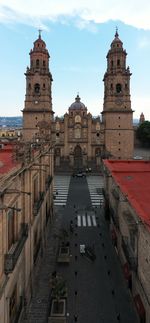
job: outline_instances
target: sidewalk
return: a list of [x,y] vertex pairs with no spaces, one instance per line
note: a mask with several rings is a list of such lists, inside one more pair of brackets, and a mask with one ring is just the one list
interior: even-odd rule
[[50,280],[51,274],[55,269],[56,257],[58,245],[58,238],[54,235],[58,235],[61,227],[62,219],[63,215],[63,211],[59,212],[59,210],[55,214],[53,223],[48,226],[50,226],[47,236],[46,247],[42,256],[39,261],[38,267],[34,278],[33,287],[33,296],[30,304],[26,311],[23,314],[22,321],[21,319],[20,323],[47,323],[47,318],[49,313],[50,307],[50,296],[51,292],[50,285]]

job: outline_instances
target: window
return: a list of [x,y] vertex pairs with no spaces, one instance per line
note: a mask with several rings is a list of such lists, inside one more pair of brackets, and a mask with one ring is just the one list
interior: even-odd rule
[[38,178],[36,177],[33,182],[33,203],[35,203],[38,199]]
[[112,91],[113,89],[113,84],[111,82],[111,86],[110,87]]
[[11,247],[13,243],[14,245],[15,239],[15,211],[13,210],[9,210],[8,215],[8,251]]
[[45,59],[43,62],[43,67],[47,66],[46,65]]
[[31,90],[31,84],[29,82],[28,89]]
[[43,85],[43,89],[45,89],[45,82]]
[[37,59],[36,62],[36,67],[39,67],[39,59]]
[[122,89],[122,87],[120,83],[116,84],[116,91],[117,93],[121,93]]
[[111,67],[113,67],[113,59],[111,62]]
[[75,118],[75,122],[77,123],[81,123],[81,119],[80,115],[76,115]]
[[97,133],[97,137],[99,137],[99,133]]
[[37,82],[34,87],[35,93],[39,94],[38,93],[40,92],[40,86]]
[[117,66],[120,66],[120,59],[118,59],[117,62]]
[[117,118],[120,119],[120,116]]
[[56,133],[56,136],[59,137],[59,133]]

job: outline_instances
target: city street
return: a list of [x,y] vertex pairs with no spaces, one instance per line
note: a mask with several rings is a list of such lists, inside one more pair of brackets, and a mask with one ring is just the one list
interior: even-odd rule
[[[94,176],[90,175],[85,178],[75,178],[68,176],[57,175],[55,178],[55,186],[54,190],[55,200],[55,209],[56,215],[62,222],[58,221],[60,228],[68,232],[68,239],[70,250],[70,262],[66,264],[55,263],[53,258],[53,267],[49,256],[44,262],[51,263],[50,271],[54,270],[66,280],[67,290],[67,323],[79,322],[82,323],[115,323],[119,322],[128,323],[137,323],[137,318],[129,290],[126,285],[118,258],[115,250],[112,245],[108,230],[107,224],[104,218],[102,205],[103,201],[101,190],[103,186],[103,178],[100,176]],[[36,315],[37,304],[32,306],[36,299],[41,299],[40,294],[42,290],[42,276],[48,265],[43,265],[37,277],[39,281],[40,287],[34,295],[35,299],[31,303],[27,318],[24,322],[35,322],[46,323],[46,311],[40,319]],[[94,257],[90,257],[88,253],[83,254],[79,252],[87,246]],[[49,287],[49,279],[51,273],[47,277],[47,284]],[[46,276],[44,276],[44,286],[46,286]],[[43,304],[38,304],[38,312],[40,312],[40,306]],[[70,220],[72,224],[72,230],[70,230]],[[61,188],[64,187],[64,192]]]

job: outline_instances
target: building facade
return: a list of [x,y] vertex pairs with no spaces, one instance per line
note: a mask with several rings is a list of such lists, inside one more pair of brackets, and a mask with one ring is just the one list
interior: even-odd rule
[[[38,136],[39,130],[39,125],[43,126],[41,132],[43,132],[44,128],[49,129],[49,133],[51,133],[51,125],[53,120],[52,101],[52,97],[51,88],[53,79],[51,73],[49,69],[49,60],[50,56],[45,43],[41,38],[40,32],[38,39],[34,42],[34,46],[30,53],[30,67],[27,67],[26,74],[25,72],[26,78],[26,85],[25,106],[23,110],[23,139],[26,141],[36,140]],[[45,123],[44,125],[43,120]]]
[[99,161],[98,159],[103,148],[103,132],[99,117],[93,118],[91,114],[87,112],[87,108],[81,101],[81,100],[78,94],[74,103],[72,103],[64,117],[62,118],[57,117],[55,121],[56,136],[55,151],[55,166],[61,165],[65,163],[74,168],[80,168],[84,167],[91,166],[92,162],[96,160],[98,165]]
[[74,103],[70,106],[68,111],[63,118],[56,118],[56,134],[55,157],[55,166],[59,166],[65,159],[71,167],[84,167],[94,163],[99,166],[102,157],[105,157],[123,159],[131,159],[133,156],[134,136],[133,123],[133,112],[131,108],[130,89],[130,77],[131,75],[129,67],[126,67],[126,59],[127,53],[123,48],[123,44],[119,37],[117,30],[115,36],[111,44],[111,47],[107,55],[107,69],[103,79],[104,83],[104,102],[101,120],[100,117],[95,118],[88,112],[87,114],[87,109],[80,99],[78,94]]
[[131,108],[130,91],[130,77],[131,75],[129,67],[126,67],[126,57],[127,55],[126,50],[123,49],[123,44],[119,37],[117,30],[115,36],[115,37],[111,44],[111,47],[107,55],[107,69],[103,79],[104,83],[104,102],[102,116],[102,121],[104,125],[105,132],[104,133],[104,140],[105,150],[109,152],[111,156],[120,159],[129,159],[133,157],[133,145],[134,141],[133,120],[133,112]]
[[105,217],[109,220],[110,234],[114,246],[122,264],[122,268],[126,282],[132,295],[139,319],[139,323],[150,323],[150,239],[150,209],[149,205],[150,187],[150,162],[146,161],[118,161],[106,160],[104,163],[104,184],[105,206]]
[[34,47],[30,54],[30,68],[27,68],[26,77],[26,92],[25,107],[23,111],[23,136],[19,136],[16,141],[8,144],[3,141],[0,145],[0,321],[4,323],[10,323],[19,322],[24,306],[29,302],[33,292],[33,278],[35,274],[36,266],[45,247],[47,234],[53,218],[53,200],[54,152],[52,136],[53,110],[52,112],[51,87],[52,77],[49,68],[49,54],[40,34],[38,38],[34,43]]
[[20,152],[21,146],[15,158],[14,157],[14,151],[12,145],[4,144],[0,151],[0,321],[4,323],[9,323],[18,322],[22,314],[24,305],[29,302],[33,292],[33,279],[37,264],[45,247],[46,236],[53,217],[53,148],[45,143],[38,149],[25,149]]

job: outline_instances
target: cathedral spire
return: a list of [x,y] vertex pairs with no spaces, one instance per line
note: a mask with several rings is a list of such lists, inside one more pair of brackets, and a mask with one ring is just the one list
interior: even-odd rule
[[115,38],[118,38],[119,36],[118,31],[118,27],[116,25],[116,29]]
[[42,29],[37,30],[39,31],[39,37],[37,38],[41,39],[41,35]]

